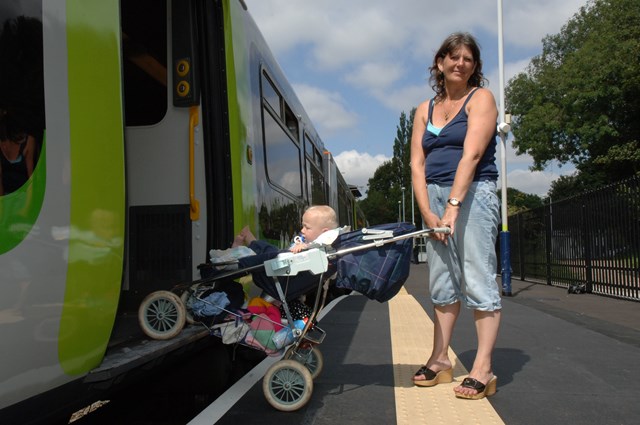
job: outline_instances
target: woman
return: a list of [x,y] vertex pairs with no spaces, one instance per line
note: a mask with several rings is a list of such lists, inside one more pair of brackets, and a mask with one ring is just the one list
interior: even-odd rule
[[497,266],[495,248],[499,219],[499,202],[496,192],[497,169],[495,164],[497,108],[493,95],[489,90],[482,88],[484,81],[479,47],[475,39],[467,33],[455,33],[448,37],[437,52],[430,70],[432,87],[436,94],[433,99],[424,102],[416,109],[411,144],[411,171],[416,200],[427,227],[450,227],[450,234],[435,234],[427,245],[427,258],[430,269],[429,288],[435,312],[434,338],[431,356],[413,378],[416,385],[429,386],[453,381],[453,366],[447,354],[454,326],[459,314],[462,303],[473,310],[478,340],[476,357],[468,377],[453,390],[459,398],[480,399],[496,392],[497,379],[493,373],[491,359],[499,328],[501,304],[499,288],[495,279]]

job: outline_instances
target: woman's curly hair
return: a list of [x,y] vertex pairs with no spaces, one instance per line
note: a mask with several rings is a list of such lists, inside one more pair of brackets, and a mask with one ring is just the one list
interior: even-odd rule
[[438,69],[438,58],[444,59],[450,53],[454,52],[462,46],[466,46],[471,50],[475,64],[475,69],[469,80],[468,84],[472,87],[483,87],[486,80],[482,72],[482,63],[479,44],[475,38],[470,34],[465,32],[456,32],[446,38],[436,53],[434,57],[432,66],[428,70],[430,74],[430,79],[431,86],[436,94],[436,99],[444,99],[446,92],[444,78],[444,74]]

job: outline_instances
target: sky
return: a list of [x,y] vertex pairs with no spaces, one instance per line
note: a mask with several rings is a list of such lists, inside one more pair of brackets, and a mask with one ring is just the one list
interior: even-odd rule
[[[250,12],[314,124],[327,149],[331,151],[347,183],[358,186],[363,193],[378,166],[393,157],[393,145],[401,113],[409,114],[412,108],[434,95],[428,81],[428,69],[439,46],[449,34],[459,31],[471,32],[480,43],[484,74],[498,104],[500,98],[498,0],[465,0],[441,1],[417,0],[244,0]],[[505,88],[510,78],[525,70],[531,59],[542,52],[542,41],[545,36],[557,34],[570,19],[588,0],[504,0],[502,5],[503,61]],[[541,172],[530,172],[532,158],[526,155],[516,156],[511,144],[511,133],[506,142],[506,185],[532,195],[546,196],[552,181],[576,170],[570,165],[553,164]],[[502,149],[499,145],[496,157],[502,180]]]

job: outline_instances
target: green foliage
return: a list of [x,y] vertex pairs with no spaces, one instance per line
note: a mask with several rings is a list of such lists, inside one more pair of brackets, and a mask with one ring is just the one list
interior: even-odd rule
[[410,144],[415,108],[413,108],[408,118],[404,112],[401,113],[393,148],[393,158],[380,165],[368,182],[367,198],[361,201],[361,207],[371,225],[398,221],[398,201],[402,202],[403,194],[402,187],[404,187],[405,221],[411,221],[411,193],[410,158]]
[[579,172],[572,175],[563,176],[552,182],[548,195],[552,202],[556,202],[576,196],[592,190],[598,189],[607,184],[607,179],[602,172],[595,169],[595,166],[589,166],[590,172]]
[[383,192],[378,191],[368,192],[367,198],[360,201],[360,206],[366,217],[369,224],[371,225],[380,224],[397,221],[397,205],[392,205],[388,202],[388,199]]
[[[516,189],[507,187],[507,201],[508,217],[523,211],[534,209],[544,205],[543,199],[537,195],[533,194],[527,194]],[[501,189],[498,190],[498,195],[501,200]]]
[[[592,0],[567,23],[559,34],[547,36],[543,41],[543,53],[532,60],[527,70],[510,80],[506,92],[506,107],[513,117],[514,146],[519,154],[529,153],[535,161],[532,169],[541,170],[552,160],[574,163],[581,174],[590,174],[597,164],[599,179],[603,177],[609,183],[637,174],[640,169],[640,155],[637,150],[640,130],[640,122],[637,118],[640,112],[640,8],[637,0]],[[574,176],[579,185],[588,185],[589,176]],[[558,189],[570,182],[566,179],[557,185]]]
[[625,168],[634,175],[640,175],[640,147],[638,141],[634,140],[624,144],[612,146],[609,150],[607,155],[598,157],[594,161],[594,165],[602,165],[608,168],[617,167],[621,167]]
[[397,134],[394,141],[393,152],[393,158],[395,162],[395,171],[400,178],[399,183],[401,186],[410,187],[411,177],[409,163],[410,165],[410,147],[411,135],[413,127],[413,119],[415,114],[416,108],[413,107],[408,120],[403,110],[400,116],[400,122],[397,128]]

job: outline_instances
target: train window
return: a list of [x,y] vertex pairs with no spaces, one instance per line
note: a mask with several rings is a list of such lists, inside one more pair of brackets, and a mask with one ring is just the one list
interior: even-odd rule
[[307,156],[312,157],[313,155],[314,146],[310,138],[309,138],[308,134],[305,133],[304,135],[305,153]]
[[319,150],[315,146],[312,142],[308,135],[305,132],[305,152],[309,159],[317,166],[322,168],[322,161],[323,157]]
[[266,103],[270,105],[278,117],[282,120],[289,131],[294,137],[297,140],[299,136],[299,123],[296,116],[290,107],[282,98],[282,97],[272,82],[264,72],[262,78],[262,96]]
[[[18,4],[14,2],[4,3],[0,11],[0,176],[0,196],[19,191],[26,184],[35,172],[45,133],[43,49],[42,0],[30,0]],[[34,202],[24,203],[24,195],[18,198],[13,197],[11,203],[0,203],[1,218],[10,217],[14,211],[10,205],[16,205],[15,212],[21,211]],[[0,253],[2,250],[4,233],[0,233]],[[8,226],[6,221],[2,221],[2,226]],[[23,211],[20,215],[29,214]]]
[[300,152],[298,147],[276,119],[273,117],[268,108],[263,108],[265,157],[267,173],[270,182],[284,189],[295,196],[302,197],[301,173],[300,168]]
[[307,133],[304,136],[305,145],[307,180],[307,192],[309,193],[311,204],[326,204],[325,181],[322,171],[322,156],[319,151],[315,146]]
[[288,129],[297,140],[299,136],[298,129],[298,121],[295,115],[287,103],[284,103],[285,124]]
[[313,158],[314,162],[317,166],[322,167],[323,156],[320,152],[319,150],[314,148],[313,153]]
[[353,225],[351,218],[351,204],[347,194],[348,189],[343,184],[339,184],[338,205],[338,215],[339,221],[341,225]]
[[280,118],[282,114],[281,109],[281,98],[278,92],[271,82],[267,76],[263,74],[262,83],[262,96]]
[[123,51],[123,71],[125,114],[125,121],[127,126],[139,126],[156,124],[162,120],[166,113],[168,103],[167,80],[167,30],[166,1],[154,0],[121,0],[122,37]]
[[308,186],[308,190],[310,194],[310,200],[312,205],[318,205],[327,203],[326,198],[324,187],[324,177],[321,171],[312,164],[312,163],[307,160],[307,174],[309,179]]

